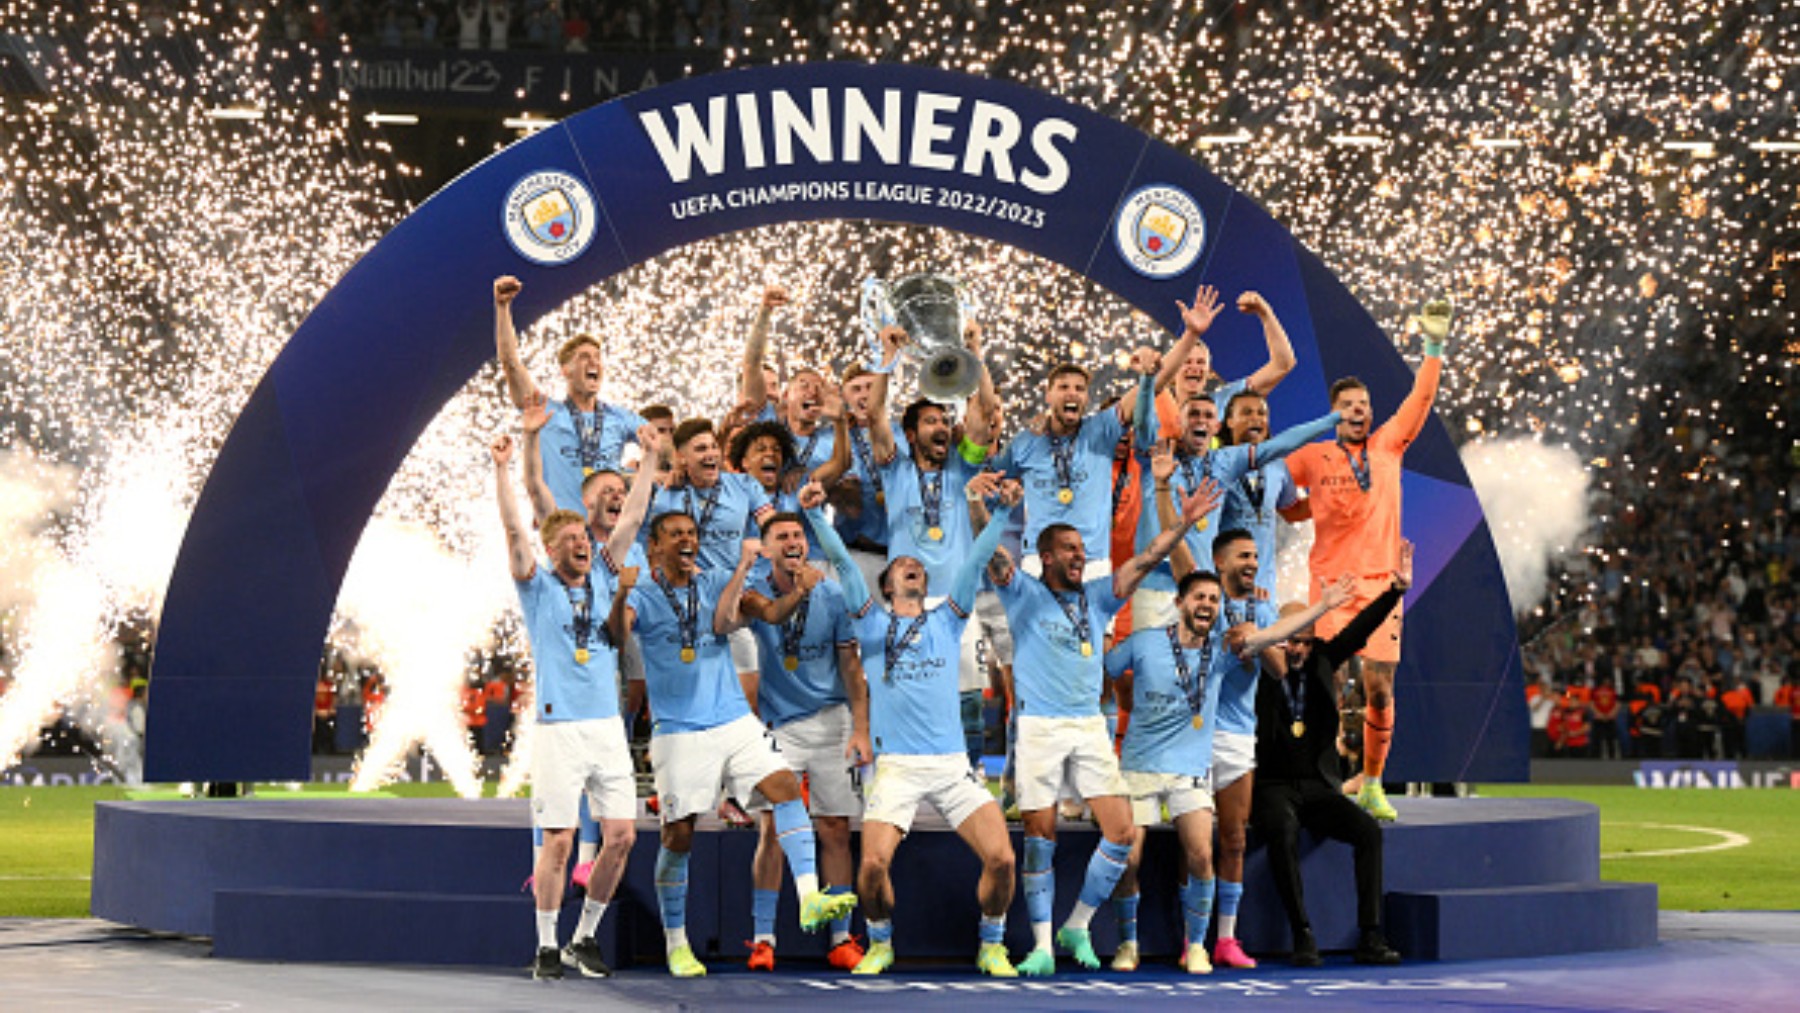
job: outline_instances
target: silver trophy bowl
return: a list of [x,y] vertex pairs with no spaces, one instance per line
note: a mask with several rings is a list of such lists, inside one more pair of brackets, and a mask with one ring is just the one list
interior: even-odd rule
[[890,284],[874,278],[864,282],[861,307],[863,326],[877,363],[884,353],[878,335],[883,326],[894,323],[907,332],[910,341],[902,347],[902,355],[918,365],[920,396],[939,402],[963,402],[979,388],[981,361],[963,345],[967,305],[960,283],[945,274],[915,273]]

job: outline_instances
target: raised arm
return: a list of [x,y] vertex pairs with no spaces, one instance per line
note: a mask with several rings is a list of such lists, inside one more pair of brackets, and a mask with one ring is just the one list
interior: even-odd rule
[[760,540],[746,537],[741,544],[740,559],[730,579],[721,591],[713,622],[713,633],[725,636],[744,624],[740,604],[747,576],[760,552]]
[[1257,316],[1262,327],[1269,355],[1268,360],[1245,380],[1248,390],[1267,396],[1296,365],[1297,359],[1288,336],[1272,308],[1257,292],[1246,292],[1239,296],[1237,304],[1239,311]]
[[1182,511],[1175,525],[1166,524],[1144,551],[1133,557],[1114,574],[1113,596],[1127,600],[1145,577],[1184,540],[1188,529],[1210,513],[1222,501],[1222,492],[1215,482],[1208,479],[1182,501]]
[[904,330],[893,324],[882,329],[879,335],[884,351],[884,359],[872,370],[876,374],[871,387],[869,418],[871,453],[876,464],[885,464],[893,460],[897,452],[888,407],[888,398],[892,372],[897,367],[899,349],[907,339]]
[[1288,428],[1259,444],[1253,445],[1251,467],[1257,467],[1278,460],[1336,427],[1341,417],[1338,412],[1333,411],[1320,418]]
[[[1180,510],[1175,504],[1171,483],[1174,467],[1173,441],[1162,441],[1152,453],[1149,464],[1153,482],[1153,499],[1159,525],[1164,528],[1180,524]],[[1177,583],[1198,567],[1184,536],[1171,551],[1169,558],[1172,572]]]
[[965,437],[973,443],[991,448],[995,435],[991,428],[992,413],[999,404],[998,396],[984,358],[980,324],[970,320],[966,326],[964,335],[967,349],[974,355],[980,364],[978,389],[964,414]]
[[617,524],[607,542],[607,553],[617,562],[623,563],[639,533],[655,488],[655,466],[662,436],[653,425],[645,425],[639,429],[637,439],[644,452],[644,456],[633,478]]
[[541,524],[556,508],[554,498],[545,478],[540,445],[541,430],[547,423],[549,417],[546,399],[540,391],[533,390],[527,396],[522,409],[521,421],[523,430],[522,461],[525,486],[532,507],[534,524]]
[[958,611],[965,615],[972,611],[981,573],[998,550],[1005,527],[1022,495],[1022,490],[1016,482],[1003,483],[1000,493],[1002,507],[994,512],[976,540],[967,557],[960,562],[953,578],[948,597]]
[[496,351],[502,367],[509,397],[515,406],[523,409],[527,398],[538,389],[526,370],[519,348],[518,339],[512,318],[511,306],[523,283],[513,276],[501,276],[495,280],[493,287],[495,310],[495,331]]
[[512,436],[503,434],[494,438],[490,444],[490,456],[494,465],[496,492],[501,519],[506,536],[509,570],[514,580],[522,582],[531,578],[535,572],[536,564],[531,544],[531,536],[520,517],[514,492],[509,486],[508,473],[513,447]]
[[851,442],[851,425],[848,406],[844,404],[832,422],[834,429],[834,440],[830,457],[810,474],[810,479],[828,487],[834,485],[850,471],[853,465]]
[[769,285],[764,290],[756,317],[745,346],[740,383],[740,400],[756,405],[758,412],[767,402],[768,392],[763,370],[766,357],[767,338],[774,309],[789,302],[787,290],[781,285]]
[[1350,600],[1355,585],[1353,578],[1347,575],[1323,590],[1320,600],[1303,611],[1294,613],[1250,634],[1239,644],[1233,644],[1233,651],[1246,660],[1279,643],[1315,622],[1319,617]]
[[1423,348],[1425,356],[1410,392],[1393,417],[1379,430],[1383,436],[1390,434],[1403,447],[1410,444],[1418,435],[1428,417],[1440,383],[1443,360],[1444,344],[1450,330],[1452,310],[1447,300],[1436,300],[1425,305],[1414,321],[1423,333]]
[[861,614],[870,600],[870,594],[860,570],[850,556],[847,548],[833,526],[821,511],[826,497],[823,488],[817,483],[810,483],[799,492],[799,501],[809,524],[820,545],[839,576],[839,582],[844,591],[847,607],[852,615]]
[[618,571],[617,585],[606,622],[607,631],[614,648],[623,652],[631,626],[631,611],[628,605],[630,594],[637,582],[639,571],[637,567],[624,567]]
[[1222,303],[1215,288],[1209,285],[1201,285],[1196,290],[1192,307],[1176,300],[1183,324],[1183,331],[1175,345],[1163,357],[1156,381],[1156,388],[1159,392],[1170,386],[1191,354],[1194,345],[1208,330],[1222,309]]
[[1155,380],[1151,373],[1140,373],[1135,405],[1131,418],[1134,434],[1134,449],[1140,453],[1148,452],[1155,446],[1159,433],[1159,419],[1155,407]]

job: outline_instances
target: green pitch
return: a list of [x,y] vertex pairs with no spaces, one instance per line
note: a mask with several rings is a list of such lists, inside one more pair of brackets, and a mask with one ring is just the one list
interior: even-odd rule
[[[1629,787],[1509,786],[1483,787],[1479,794],[1498,797],[1565,797],[1591,802],[1601,807],[1603,856],[1602,875],[1607,879],[1658,883],[1662,908],[1676,910],[1754,909],[1800,910],[1800,792],[1781,790],[1646,790]],[[54,788],[0,788],[0,917],[79,917],[87,914],[92,857],[93,806],[97,801],[127,798],[125,790],[114,787],[58,787]],[[446,784],[390,785],[385,792],[412,797],[444,797],[452,794]],[[280,795],[282,789],[264,788],[262,798]]]

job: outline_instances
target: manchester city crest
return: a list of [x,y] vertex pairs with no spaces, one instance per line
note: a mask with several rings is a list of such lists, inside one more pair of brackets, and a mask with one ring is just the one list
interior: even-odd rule
[[570,262],[586,250],[596,233],[597,216],[594,198],[584,183],[570,174],[554,170],[542,170],[528,175],[517,182],[508,193],[503,208],[503,228],[514,250],[533,263],[552,266]]
[[1169,278],[1183,273],[1196,262],[1204,246],[1206,222],[1197,204],[1185,191],[1171,185],[1156,184],[1139,188],[1122,203],[1115,222],[1115,240],[1121,257],[1137,272],[1151,278]]

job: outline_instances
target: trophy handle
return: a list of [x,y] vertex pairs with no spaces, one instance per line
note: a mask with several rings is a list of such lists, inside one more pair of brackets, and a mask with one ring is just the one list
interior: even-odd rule
[[859,317],[871,355],[870,368],[878,372],[885,356],[885,350],[879,336],[881,330],[895,322],[896,316],[890,298],[887,284],[879,278],[866,278],[862,286]]

